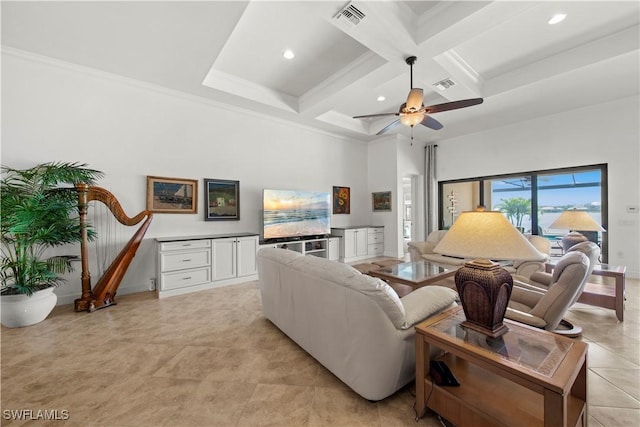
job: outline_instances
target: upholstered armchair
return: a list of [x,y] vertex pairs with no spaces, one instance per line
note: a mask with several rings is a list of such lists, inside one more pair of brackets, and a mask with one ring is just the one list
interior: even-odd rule
[[[550,331],[562,333],[558,327],[567,310],[577,299],[583,290],[588,277],[590,261],[586,254],[576,250],[566,253],[558,262],[551,276],[551,281],[547,289],[519,286],[515,282],[505,317],[536,327]],[[582,332],[579,328],[571,332],[570,336],[577,336]]]

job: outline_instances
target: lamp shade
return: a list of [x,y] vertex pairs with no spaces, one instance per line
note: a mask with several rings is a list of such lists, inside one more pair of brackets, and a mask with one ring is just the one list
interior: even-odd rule
[[602,232],[607,231],[599,224],[585,211],[571,210],[567,210],[562,213],[548,228],[563,230],[561,229],[583,231],[598,231]]
[[532,260],[543,261],[546,257],[536,249],[506,218],[500,211],[468,211],[461,213],[454,223],[434,249],[434,252],[444,255],[466,258],[477,258],[497,260]]

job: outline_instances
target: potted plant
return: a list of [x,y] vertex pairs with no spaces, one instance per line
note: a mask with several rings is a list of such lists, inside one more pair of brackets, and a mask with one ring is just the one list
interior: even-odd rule
[[45,320],[58,300],[52,289],[65,281],[60,275],[74,270],[71,263],[75,257],[62,255],[46,256],[49,249],[67,244],[81,242],[81,230],[77,212],[77,194],[73,185],[77,183],[92,183],[104,173],[87,168],[85,164],[58,162],[49,162],[26,169],[16,169],[2,165],[2,177],[0,181],[1,237],[0,282],[1,323],[8,327],[27,326]]

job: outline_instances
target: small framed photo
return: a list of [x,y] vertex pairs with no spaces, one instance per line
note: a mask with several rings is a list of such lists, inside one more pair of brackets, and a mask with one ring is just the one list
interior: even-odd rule
[[198,184],[197,180],[177,178],[172,178],[153,176],[147,176],[147,210],[157,213],[186,213],[188,214],[197,213],[197,204]]
[[350,214],[350,187],[343,187],[333,186],[333,214]]
[[372,207],[374,212],[390,212],[392,209],[392,191],[385,191],[383,192],[372,192]]
[[205,221],[233,220],[240,220],[239,191],[239,181],[210,179],[204,179],[205,195]]

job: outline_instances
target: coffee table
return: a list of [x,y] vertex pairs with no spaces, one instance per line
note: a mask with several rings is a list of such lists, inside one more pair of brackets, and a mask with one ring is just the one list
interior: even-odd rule
[[[428,407],[456,425],[491,426],[541,426],[550,427],[586,425],[586,388],[587,344],[545,331],[505,319],[509,331],[500,337],[492,338],[461,326],[461,322],[465,320],[464,312],[460,306],[434,316],[416,326],[416,410],[420,418]],[[460,387],[445,387],[434,384],[429,375],[430,360],[433,346],[445,353],[437,358],[447,364],[460,383]]]
[[415,289],[437,282],[445,278],[455,275],[456,269],[445,268],[438,264],[430,262],[426,261],[417,261],[398,264],[383,268],[372,270],[367,273],[372,276],[380,278],[387,281],[393,281],[411,286]]

